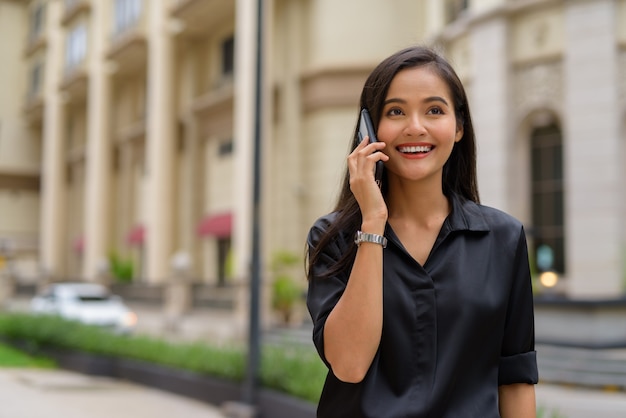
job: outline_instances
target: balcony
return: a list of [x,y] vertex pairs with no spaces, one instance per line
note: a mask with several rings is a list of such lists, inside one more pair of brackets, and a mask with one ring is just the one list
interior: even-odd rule
[[145,6],[146,2],[142,2],[138,0],[117,0],[115,3],[115,9],[114,26],[109,48],[107,54],[107,58],[114,64],[113,67],[117,75],[132,73],[145,70],[147,55],[146,25],[145,23],[147,11]]
[[44,102],[42,94],[31,94],[27,99],[23,109],[24,116],[28,126],[35,128],[40,128],[43,126],[43,122]]
[[81,65],[65,71],[64,77],[59,88],[67,95],[68,102],[73,103],[86,100],[88,85],[88,75],[83,65]]
[[225,83],[214,89],[198,97],[192,102],[191,107],[192,111],[197,115],[203,117],[221,112],[232,113],[234,97],[234,87],[232,82],[225,82]]
[[194,38],[205,36],[210,33],[212,29],[217,27],[224,22],[235,19],[235,2],[231,0],[171,0],[171,16],[181,23],[180,34],[185,37]]
[[38,52],[46,48],[47,44],[47,40],[42,32],[36,33],[31,33],[27,41],[26,47],[24,51],[24,57],[30,57],[34,55]]
[[91,7],[89,1],[85,0],[64,0],[64,10],[61,21],[61,24],[66,27],[70,25],[80,15],[88,13]]
[[47,43],[46,37],[45,12],[45,8],[43,3],[39,3],[30,11],[28,37],[25,50],[25,56],[29,57],[40,51],[42,49],[46,47]]

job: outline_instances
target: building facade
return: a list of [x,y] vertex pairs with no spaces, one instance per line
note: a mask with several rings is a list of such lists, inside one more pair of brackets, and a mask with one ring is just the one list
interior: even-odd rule
[[[36,272],[37,281],[70,278],[97,280],[114,273],[116,259],[132,260],[134,280],[157,284],[173,280],[173,260],[185,260],[183,267],[195,281],[217,284],[248,276],[251,230],[256,0],[118,0],[4,1],[0,2],[0,31],[11,30],[12,37],[0,36],[0,54],[7,59],[0,102],[0,212],[0,238],[12,249],[20,239],[27,251],[12,257]],[[263,35],[261,223],[263,256],[267,271],[274,253],[286,251],[302,256],[306,232],[315,219],[333,208],[358,112],[358,97],[366,76],[381,59],[409,44],[434,44],[451,60],[469,91],[479,150],[479,185],[483,203],[508,211],[526,224],[534,265],[561,275],[557,290],[573,297],[614,297],[623,294],[626,271],[626,164],[626,65],[626,0],[393,0],[265,0]]]

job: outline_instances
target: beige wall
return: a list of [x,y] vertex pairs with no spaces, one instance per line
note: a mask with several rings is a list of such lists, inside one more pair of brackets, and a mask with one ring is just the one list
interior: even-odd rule
[[618,41],[623,45],[621,46],[626,46],[626,0],[618,0],[617,5],[617,12],[615,17],[617,24],[616,26],[617,28]]
[[33,174],[39,172],[40,154],[40,146],[37,138],[32,137],[21,117],[22,109],[20,105],[26,97],[29,73],[24,65],[24,41],[27,37],[24,23],[26,16],[23,8],[12,2],[0,2],[0,47],[3,63],[0,67],[0,127],[0,171],[14,171]]
[[305,48],[306,59],[305,67],[309,69],[332,68],[348,66],[373,65],[388,55],[392,51],[420,41],[424,29],[421,12],[421,2],[410,0],[395,0],[392,7],[386,1],[375,1],[347,0],[339,2],[332,0],[317,0],[310,3],[307,26],[309,41]]
[[562,5],[547,7],[513,16],[511,20],[511,39],[510,43],[511,51],[511,61],[516,64],[527,62],[532,60],[558,58],[563,53],[565,32]]
[[[46,43],[24,59],[25,44],[0,36],[1,54],[14,57],[15,66],[0,66],[0,82],[10,86],[11,96],[0,96],[0,175],[10,169],[34,174],[43,166],[46,184],[56,191],[44,199],[42,241],[45,249],[41,264],[50,264],[60,276],[74,273],[86,262],[85,276],[93,274],[95,254],[87,262],[72,252],[71,241],[75,235],[88,232],[108,245],[144,261],[147,280],[167,280],[170,256],[181,248],[192,254],[194,271],[203,281],[216,276],[215,239],[197,237],[196,228],[203,216],[230,210],[237,216],[233,240],[239,254],[239,274],[247,273],[250,237],[251,147],[251,113],[253,63],[244,56],[254,45],[253,25],[236,26],[253,18],[248,8],[233,15],[233,3],[193,2],[194,14],[169,16],[164,1],[142,1],[145,9],[137,27],[122,37],[111,37],[112,6],[96,10],[105,3],[92,0],[86,12],[65,26],[46,27]],[[586,112],[571,105],[579,86],[571,81],[588,70],[569,62],[568,2],[553,0],[521,2],[498,0],[472,0],[462,19],[443,28],[444,2],[437,0],[321,0],[309,1],[275,0],[266,3],[271,10],[266,31],[266,123],[263,141],[263,252],[267,261],[276,250],[289,250],[301,255],[305,236],[313,221],[333,208],[344,172],[348,144],[356,123],[359,94],[366,76],[380,60],[396,50],[422,41],[426,33],[441,46],[466,84],[479,136],[481,193],[485,203],[505,209],[528,224],[530,217],[527,150],[530,131],[548,113],[563,127],[565,139],[570,147],[575,121],[586,121]],[[580,0],[575,3],[599,5],[594,12],[616,17],[601,39],[618,44],[614,55],[603,49],[616,69],[606,85],[621,86],[607,120],[621,138],[624,152],[626,100],[626,0],[592,2]],[[86,21],[89,25],[90,55],[98,35],[105,44],[105,57],[88,55],[84,98],[76,88],[65,87],[72,95],[58,95],[58,83],[63,80],[63,55],[68,30]],[[95,196],[109,202],[108,229],[88,228],[86,191],[98,186],[107,167],[94,168],[94,155],[88,155],[89,144],[95,139],[92,122],[112,128],[103,140],[116,150],[111,184]],[[27,129],[23,114],[31,65],[46,59],[46,85],[42,114],[44,130],[35,125]],[[0,212],[11,217],[11,224],[38,230],[37,193],[20,191],[19,198],[0,189]],[[34,2],[0,2],[0,29],[27,35],[27,9]],[[221,41],[236,33],[237,38],[237,79],[220,75]],[[148,225],[147,239],[166,239],[167,245],[129,248],[125,236],[138,224]],[[88,113],[90,97],[110,80],[111,96],[94,102],[111,110],[102,120]],[[67,186],[63,173],[71,166],[78,171],[81,164],[86,175]],[[611,257],[606,277],[619,275],[616,244],[610,244]],[[218,144],[233,137],[235,149],[231,156],[218,157]],[[597,201],[617,226],[615,205],[599,197]],[[584,213],[587,209],[578,198],[570,200],[568,215]],[[47,18],[62,16],[62,2],[48,2]],[[570,270],[588,277],[589,262],[570,266]],[[597,237],[603,242],[626,242],[626,225],[620,237]],[[611,190],[622,197],[614,199],[626,208],[626,191]],[[43,138],[49,147],[46,162],[41,164]],[[577,248],[574,259],[584,257],[584,246]],[[65,217],[79,221],[65,225]],[[241,0],[236,5],[245,6],[253,3]],[[601,26],[584,29],[597,33]],[[608,140],[617,152],[617,141]],[[616,136],[607,130],[602,137]]]
[[10,267],[16,276],[24,280],[31,280],[36,277],[40,207],[39,190],[39,172],[41,153],[40,142],[22,117],[22,113],[29,83],[29,74],[24,57],[27,34],[24,23],[27,15],[25,9],[16,2],[0,2],[0,52],[2,56],[2,64],[0,68],[0,123],[0,259],[0,276],[4,269]]

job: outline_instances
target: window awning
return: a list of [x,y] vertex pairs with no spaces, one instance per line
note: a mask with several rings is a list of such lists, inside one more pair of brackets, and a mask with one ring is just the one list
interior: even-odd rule
[[72,245],[74,252],[78,254],[82,254],[84,251],[85,245],[85,241],[84,236],[80,235],[75,238]]
[[145,238],[145,233],[146,233],[144,225],[136,225],[131,229],[127,235],[126,240],[128,244],[133,245],[139,246],[143,245]]
[[227,213],[214,214],[205,216],[199,224],[197,230],[198,236],[210,236],[220,238],[230,237],[232,229],[232,220],[233,216],[231,212],[225,212]]

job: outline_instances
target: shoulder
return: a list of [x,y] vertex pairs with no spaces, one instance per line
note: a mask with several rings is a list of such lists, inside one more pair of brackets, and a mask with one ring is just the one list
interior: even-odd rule
[[317,219],[310,228],[307,239],[307,242],[310,247],[316,247],[322,240],[326,243],[325,246],[330,245],[344,250],[353,238],[349,236],[350,234],[348,230],[344,229],[338,224],[339,220],[339,212],[332,212]]
[[309,244],[311,244],[311,241],[315,242],[319,241],[320,237],[326,233],[334,222],[336,221],[338,213],[336,212],[332,212],[320,217],[314,222],[309,231],[308,238]]
[[493,207],[477,204],[477,206],[485,221],[491,229],[507,229],[520,230],[524,227],[521,221],[509,214],[499,209]]
[[452,229],[480,232],[517,231],[517,235],[523,229],[522,224],[519,220],[505,212],[496,208],[480,204],[470,200],[462,199],[454,195],[452,200],[453,208],[451,219]]
[[311,260],[312,265],[322,265],[329,266],[334,265],[349,251],[354,239],[349,237],[350,233],[337,224],[341,222],[338,212],[332,212],[317,219],[310,228],[307,238],[307,245],[310,252],[313,256]]
[[526,248],[526,236],[523,224],[520,220],[501,210],[492,207],[481,205],[477,205],[488,227],[490,234],[497,244],[503,248],[509,248],[513,251],[517,251],[521,248]]

